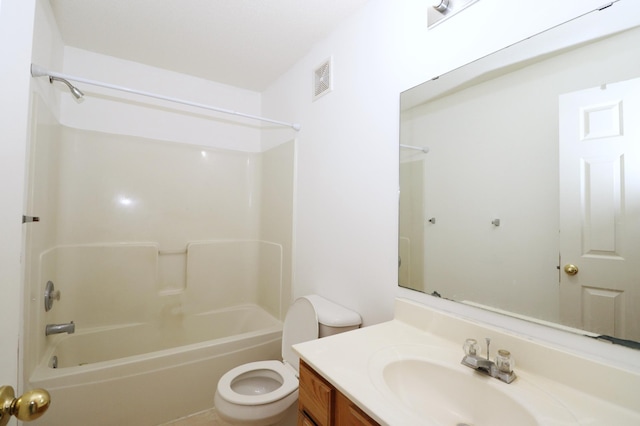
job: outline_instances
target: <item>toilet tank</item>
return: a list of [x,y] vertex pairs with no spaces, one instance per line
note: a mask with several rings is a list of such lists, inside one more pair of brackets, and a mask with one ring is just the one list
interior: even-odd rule
[[318,319],[319,331],[319,337],[324,337],[352,330],[359,328],[362,322],[360,315],[353,311],[317,295],[303,296],[310,301],[314,307]]

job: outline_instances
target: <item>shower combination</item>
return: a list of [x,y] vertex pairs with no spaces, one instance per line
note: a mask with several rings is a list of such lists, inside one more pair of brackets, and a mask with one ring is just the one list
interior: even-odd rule
[[55,81],[59,81],[67,85],[70,90],[71,94],[77,99],[81,99],[84,95],[84,94],[81,90],[74,86],[68,81],[62,78],[51,76],[49,76],[49,80],[52,85],[54,80]]
[[58,81],[64,83],[69,89],[72,95],[78,100],[83,98],[84,94],[82,91],[70,83],[67,79],[62,76],[54,75],[48,71],[32,63],[31,68],[31,73],[32,77],[40,77],[45,76],[49,78],[49,81],[52,85],[54,81]]
[[242,117],[257,120],[291,128],[298,132],[302,126],[298,123],[290,123],[235,111],[167,96],[126,87],[89,79],[64,74],[51,71],[35,64],[31,64],[31,73],[32,77],[48,77],[50,82],[58,81],[67,85],[72,95],[77,99],[81,99],[84,95],[82,91],[70,83],[69,80],[82,83],[125,92],[166,101],[190,106]]

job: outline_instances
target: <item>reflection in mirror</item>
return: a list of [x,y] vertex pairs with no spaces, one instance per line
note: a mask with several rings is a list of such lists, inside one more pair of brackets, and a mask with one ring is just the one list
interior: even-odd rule
[[[573,21],[402,93],[400,123],[401,127],[399,277],[401,286],[457,301],[595,336],[610,336],[615,340],[640,341],[640,230],[640,38],[640,22],[604,31],[594,40],[570,40],[578,26],[609,19],[606,10]],[[412,147],[428,147],[427,154]]]

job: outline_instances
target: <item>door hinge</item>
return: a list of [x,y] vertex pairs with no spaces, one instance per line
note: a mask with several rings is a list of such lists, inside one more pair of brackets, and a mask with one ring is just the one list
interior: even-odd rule
[[36,216],[29,216],[23,215],[22,218],[22,223],[35,222],[39,222],[40,220],[40,218]]

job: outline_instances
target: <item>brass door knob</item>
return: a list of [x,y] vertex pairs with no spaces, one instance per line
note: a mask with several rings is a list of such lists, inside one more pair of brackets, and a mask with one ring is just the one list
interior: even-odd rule
[[15,415],[19,420],[26,421],[34,420],[40,417],[48,409],[51,400],[50,395],[45,389],[35,389],[27,392],[15,399],[14,389],[10,386],[2,386],[0,389],[0,426],[5,426],[9,421],[11,415]]
[[577,266],[572,264],[568,264],[564,266],[564,271],[569,275],[576,275],[578,272],[579,271]]

